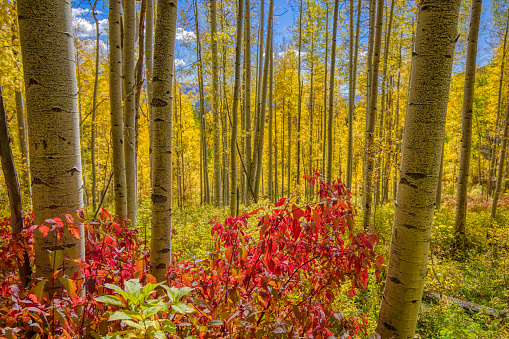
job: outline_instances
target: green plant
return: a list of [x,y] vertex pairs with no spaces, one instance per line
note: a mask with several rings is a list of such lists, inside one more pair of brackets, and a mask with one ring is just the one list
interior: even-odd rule
[[[169,318],[171,314],[186,314],[194,312],[194,308],[179,300],[186,294],[190,292],[193,288],[185,287],[179,288],[169,287],[160,283],[148,283],[142,287],[138,279],[130,279],[124,283],[124,289],[112,284],[105,284],[105,287],[114,291],[114,294],[97,297],[95,300],[104,303],[120,307],[109,316],[108,321],[114,321],[121,320],[127,329],[112,333],[102,337],[104,339],[137,338],[146,338],[167,339],[166,333],[177,333],[176,325]],[[166,290],[166,294],[157,298],[153,298],[158,287],[160,287]],[[168,302],[164,301],[167,296]]]

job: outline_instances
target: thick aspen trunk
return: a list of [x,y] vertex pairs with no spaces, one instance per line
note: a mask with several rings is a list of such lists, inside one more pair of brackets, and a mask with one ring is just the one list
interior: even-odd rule
[[237,177],[237,153],[236,149],[237,141],[238,114],[238,110],[240,95],[240,77],[242,40],[243,3],[243,0],[238,0],[237,9],[236,47],[235,48],[235,75],[234,92],[232,112],[232,126],[230,150],[230,167],[231,171],[230,184],[230,212],[231,216],[236,216],[238,213],[238,200]]
[[455,235],[457,241],[463,243],[465,236],[466,217],[467,207],[467,193],[470,163],[471,153],[472,127],[473,106],[476,66],[477,46],[480,18],[482,7],[482,0],[473,0],[472,5],[467,50],[464,90],[463,98],[462,113],[461,145],[456,204]]
[[415,45],[412,58],[412,70],[407,114],[405,122],[403,153],[397,197],[386,283],[378,320],[377,332],[382,339],[395,338],[410,338],[414,336],[425,279],[428,272],[428,258],[438,177],[445,130],[446,115],[455,43],[458,36],[457,30],[460,4],[461,0],[425,0],[420,2],[417,20]]
[[[26,93],[26,102],[30,163],[31,169],[34,224],[41,225],[46,220],[83,208],[83,188],[80,149],[79,128],[78,95],[73,39],[71,34],[72,30],[70,1],[38,0],[18,0],[18,7],[20,38]],[[52,282],[54,272],[47,250],[70,248],[75,254],[74,259],[84,259],[84,229],[82,223],[76,222],[81,238],[65,235],[59,243],[54,233],[50,232],[46,237],[40,232],[35,232],[35,256],[36,276],[46,278]],[[72,260],[66,263],[64,274],[72,276],[81,269],[79,263]],[[53,288],[60,283],[56,280]],[[64,34],[56,32],[69,32]]]
[[173,142],[173,127],[172,94],[175,42],[178,4],[178,0],[159,0],[157,6],[157,16],[154,41],[153,88],[152,108],[153,112],[153,161],[154,165],[152,187],[151,247],[150,270],[158,282],[165,281],[168,268],[171,263],[173,200],[172,164]]
[[123,24],[122,67],[123,87],[124,99],[123,97],[124,125],[124,143],[125,169],[126,182],[127,204],[127,214],[132,226],[136,227],[137,203],[137,170],[135,149],[136,151],[135,110],[135,49],[136,15],[135,0],[123,0],[124,8]]
[[112,140],[112,162],[114,177],[114,186],[115,214],[120,217],[125,217],[127,214],[127,199],[125,169],[124,142],[123,126],[122,93],[122,85],[121,36],[121,0],[110,0],[109,3],[109,61],[110,65],[109,82],[110,106],[111,115],[110,119]]

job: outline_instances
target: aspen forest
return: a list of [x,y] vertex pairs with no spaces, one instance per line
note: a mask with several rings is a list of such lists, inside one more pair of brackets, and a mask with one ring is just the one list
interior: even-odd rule
[[323,338],[405,339],[410,338],[509,338],[509,12],[509,2],[502,0],[0,0],[0,255],[0,338],[56,339],[183,338]]

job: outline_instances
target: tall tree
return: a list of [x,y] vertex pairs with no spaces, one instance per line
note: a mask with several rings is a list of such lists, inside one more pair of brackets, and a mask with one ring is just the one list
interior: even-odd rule
[[[97,180],[96,167],[95,150],[96,128],[97,106],[98,83],[99,81],[99,50],[100,46],[99,33],[100,35],[99,26],[99,22],[97,18],[97,9],[96,11],[97,0],[94,0],[93,4],[91,5],[93,18],[95,23],[96,35],[95,60],[94,90],[93,93],[92,114],[91,131],[91,157],[92,177],[92,191],[93,211],[95,212],[97,205]],[[89,4],[91,3],[89,0]]]
[[244,101],[245,123],[245,157],[247,166],[246,185],[249,192],[246,196],[250,197],[252,188],[250,179],[251,177],[252,162],[251,119],[251,36],[250,32],[251,26],[250,15],[251,17],[250,6],[250,0],[245,0],[244,29],[244,60],[245,84]]
[[330,74],[329,95],[328,109],[327,134],[328,157],[327,160],[327,179],[330,185],[332,182],[332,133],[333,123],[334,93],[334,88],[336,53],[337,27],[338,16],[339,6],[339,0],[335,0],[334,10],[333,29],[332,41]]
[[301,137],[300,133],[301,123],[302,99],[303,92],[302,85],[301,73],[302,63],[302,56],[301,58],[302,50],[302,24],[303,6],[303,2],[304,1],[300,0],[299,21],[299,31],[298,54],[298,105],[297,128],[297,175],[296,182],[298,187],[300,180],[300,159]]
[[22,171],[22,190],[27,197],[31,195],[30,184],[30,176],[28,160],[28,147],[26,125],[25,121],[26,121],[24,110],[23,99],[23,94],[19,91],[15,91],[16,112],[18,125],[19,147],[22,159],[23,168]]
[[457,28],[461,0],[424,0],[419,3],[415,43],[412,58],[413,63],[405,126],[400,175],[386,282],[378,320],[377,332],[383,338],[413,338],[426,276],[428,271],[428,259],[439,168],[443,142],[445,135],[445,123],[455,43],[458,37]]
[[172,168],[173,138],[172,92],[173,79],[174,55],[178,4],[178,0],[159,0],[157,6],[157,16],[154,43],[153,96],[151,104],[153,112],[153,160],[154,164],[152,186],[151,249],[150,265],[152,274],[156,277],[157,281],[165,281],[171,257],[173,203],[172,205],[173,193]]
[[[9,134],[6,114],[3,100],[2,89],[0,86],[0,158],[6,186],[9,199],[9,203],[11,215],[11,224],[12,234],[15,235],[19,234],[24,228],[23,219],[23,207],[20,187],[14,162],[12,151],[10,144],[11,140]],[[26,286],[31,278],[31,269],[28,254],[25,250],[19,268],[19,273],[21,282],[23,286]]]
[[[71,11],[70,1],[40,0],[18,0],[18,13],[21,47],[25,82],[29,151],[31,170],[34,223],[38,225],[44,224],[45,220],[83,208],[83,202],[79,130],[78,93],[73,39],[71,35],[57,32],[72,32]],[[56,234],[52,233],[45,237],[41,232],[35,232],[35,263],[37,276],[52,279],[54,272],[47,250],[55,248]],[[74,250],[75,259],[84,259],[84,229],[82,223],[77,223],[80,239],[66,235],[58,245],[58,249],[70,248]],[[66,265],[66,272],[70,277],[81,268],[77,261],[71,260]]]
[[108,20],[109,24],[109,61],[110,65],[109,82],[110,106],[111,115],[110,120],[111,124],[112,146],[112,162],[114,178],[114,188],[115,214],[124,218],[127,214],[127,198],[125,168],[124,145],[122,100],[122,88],[121,29],[121,0],[109,0],[109,16]]
[[455,230],[457,240],[463,242],[465,235],[467,200],[467,193],[470,163],[471,153],[472,127],[473,105],[476,67],[477,45],[480,19],[482,8],[482,0],[473,0],[472,5],[467,50],[464,88],[462,112],[461,147],[457,191],[456,207]]
[[369,109],[366,121],[366,137],[364,153],[364,169],[363,192],[363,226],[366,231],[369,227],[370,219],[371,215],[372,201],[374,158],[374,137],[377,108],[378,90],[378,78],[380,58],[381,44],[383,9],[384,0],[377,0],[376,19],[376,23],[375,28],[376,30],[373,49],[373,54],[370,92],[368,105]]
[[502,188],[502,180],[507,151],[507,142],[509,138],[509,101],[508,101],[506,109],[504,121],[503,126],[503,130],[502,141],[499,160],[499,165],[493,199],[490,220],[491,225],[496,216],[496,211],[498,203],[499,196]]
[[210,5],[211,35],[212,61],[212,94],[213,124],[213,141],[214,163],[214,203],[216,207],[219,207],[221,199],[221,192],[220,167],[221,169],[219,148],[220,144],[219,139],[219,96],[218,98],[219,84],[218,57],[217,44],[218,39],[217,26],[217,9],[216,0],[211,0]]
[[124,132],[124,145],[126,186],[127,202],[127,214],[133,226],[136,226],[137,203],[137,175],[136,156],[135,152],[136,148],[136,134],[135,127],[136,123],[135,110],[135,49],[136,15],[135,0],[121,0],[124,7],[123,25],[122,64],[123,90]]
[[152,101],[152,96],[153,88],[152,90],[153,67],[153,52],[154,10],[154,0],[147,0],[147,4],[145,16],[146,16],[146,30],[145,37],[146,35],[145,54],[147,92],[148,110],[149,138],[149,157],[151,172],[152,174],[153,165],[153,157],[152,153],[153,145],[153,110],[150,104]]
[[243,2],[244,0],[238,0],[237,7],[237,23],[236,34],[235,57],[235,69],[234,92],[231,123],[232,127],[230,149],[230,170],[231,174],[230,179],[230,213],[232,216],[236,216],[238,211],[238,200],[237,177],[237,138],[238,116],[238,110],[240,95],[240,69],[242,41]]

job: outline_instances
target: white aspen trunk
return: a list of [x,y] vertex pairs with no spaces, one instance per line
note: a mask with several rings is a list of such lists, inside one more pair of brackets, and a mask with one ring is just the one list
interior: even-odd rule
[[153,49],[154,17],[154,0],[147,0],[147,6],[145,15],[146,17],[146,27],[145,34],[146,38],[145,51],[146,78],[148,109],[149,138],[149,157],[151,173],[151,179],[152,181],[153,160],[153,156],[152,152],[153,146],[153,109],[150,104],[152,101],[153,85],[152,81],[153,73]]
[[110,0],[109,3],[109,60],[110,65],[109,82],[110,106],[111,115],[110,120],[111,125],[112,147],[112,164],[114,176],[114,182],[113,187],[115,206],[115,214],[122,218],[127,216],[127,201],[125,163],[124,148],[122,84],[121,35],[121,0]]
[[214,206],[219,207],[221,200],[221,191],[220,170],[221,166],[219,149],[220,145],[219,136],[219,104],[218,100],[219,82],[218,57],[217,44],[218,39],[217,30],[217,11],[216,0],[211,0],[210,4],[211,30],[212,66],[212,92],[213,101],[212,99],[213,107],[213,141],[214,163]]
[[135,49],[136,17],[135,0],[123,0],[124,7],[123,28],[122,67],[124,102],[123,110],[124,112],[124,144],[125,166],[126,185],[127,201],[127,214],[132,226],[136,227],[137,203],[137,177],[136,154],[135,107]]
[[17,119],[18,127],[19,147],[22,159],[22,177],[23,175],[22,182],[23,182],[22,189],[23,192],[26,197],[31,197],[30,182],[30,175],[28,159],[28,150],[27,135],[24,111],[23,96],[21,92],[15,91],[15,96]]
[[[26,93],[26,102],[30,163],[31,167],[33,212],[35,224],[43,224],[45,220],[83,208],[83,189],[79,132],[78,94],[71,17],[71,2],[62,0],[19,0],[18,7],[20,37]],[[36,276],[52,280],[53,270],[47,250],[65,249],[69,248],[75,254],[73,259],[84,259],[84,231],[82,223],[76,222],[80,235],[79,240],[66,234],[59,243],[54,232],[45,237],[41,232],[35,232],[35,256]],[[72,260],[66,263],[64,273],[72,277],[81,267],[78,263]],[[54,287],[60,283],[56,280]]]
[[327,169],[327,179],[329,184],[333,183],[332,182],[332,157],[333,159],[332,150],[332,129],[333,127],[332,122],[333,118],[334,98],[334,81],[336,52],[337,27],[339,4],[339,0],[336,0],[334,9],[333,30],[332,42],[331,57],[330,86],[329,84],[329,99],[328,106],[329,104],[327,127],[327,144],[328,148]]
[[467,50],[464,90],[463,99],[460,159],[457,190],[455,228],[455,234],[457,241],[463,244],[465,237],[466,216],[467,208],[467,193],[470,163],[471,153],[472,127],[473,107],[475,80],[476,67],[477,45],[480,19],[482,8],[482,0],[473,0],[472,5]]
[[237,172],[237,138],[238,116],[238,110],[240,95],[240,69],[242,42],[242,32],[243,10],[243,0],[238,0],[237,9],[236,47],[235,48],[235,75],[234,94],[232,112],[232,126],[230,150],[230,167],[231,171],[230,182],[230,212],[231,216],[236,216],[238,212]]
[[405,124],[403,151],[391,244],[386,283],[378,320],[377,332],[383,339],[413,338],[417,321],[424,285],[425,278],[428,273],[428,259],[438,178],[445,131],[446,115],[455,43],[458,36],[457,30],[460,4],[461,0],[425,0],[420,2],[417,22],[415,46],[412,55],[412,70],[407,113]]
[[166,280],[166,274],[171,263],[173,200],[172,166],[173,136],[172,94],[175,40],[178,6],[178,0],[158,0],[157,15],[154,42],[153,85],[153,96],[151,104],[153,112],[153,160],[154,166],[153,170],[152,191],[151,244],[150,271],[159,282]]

